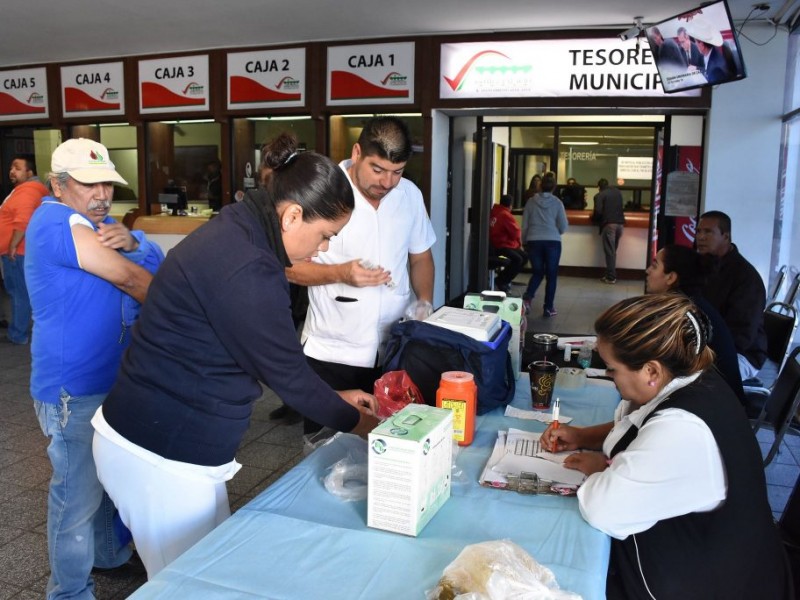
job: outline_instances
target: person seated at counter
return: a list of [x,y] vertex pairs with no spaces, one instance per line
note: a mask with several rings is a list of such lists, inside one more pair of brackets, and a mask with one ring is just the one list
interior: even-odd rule
[[531,198],[538,194],[542,191],[541,185],[542,179],[541,175],[535,174],[531,177],[528,188],[525,191],[523,195],[523,201],[525,202]]
[[577,491],[580,511],[589,524],[613,537],[606,590],[608,599],[631,598],[690,599],[723,598],[791,598],[791,584],[783,550],[770,510],[760,449],[745,414],[734,393],[713,367],[714,353],[708,346],[709,320],[688,297],[677,294],[653,294],[626,299],[608,309],[596,320],[597,349],[622,398],[613,422],[589,427],[551,426],[542,434],[542,444],[553,451],[590,450],[569,455],[563,464],[589,476]]
[[566,185],[560,187],[557,194],[563,203],[565,209],[582,210],[587,206],[585,186],[578,184],[575,178],[568,178]]
[[702,294],[707,279],[711,272],[711,264],[689,247],[672,244],[666,246],[659,251],[646,271],[646,288],[649,293],[679,292],[689,297],[708,317],[713,331],[708,345],[715,352],[715,366],[744,406],[746,403],[735,345],[732,333],[719,313]]
[[[195,231],[171,251],[153,282],[113,388],[91,422],[95,428],[93,450],[99,477],[131,534],[150,578],[231,515],[225,484],[241,468],[234,458],[249,423],[254,403],[262,394],[261,381],[292,407],[326,426],[364,436],[377,425],[375,397],[359,390],[335,392],[315,374],[306,361],[293,324],[285,268],[326,251],[330,240],[348,222],[354,207],[353,191],[343,171],[327,157],[311,152],[298,153],[295,138],[282,134],[265,149],[265,159],[273,171],[265,190],[251,190],[242,202],[226,206],[217,217]],[[225,249],[209,254],[208,248]]]

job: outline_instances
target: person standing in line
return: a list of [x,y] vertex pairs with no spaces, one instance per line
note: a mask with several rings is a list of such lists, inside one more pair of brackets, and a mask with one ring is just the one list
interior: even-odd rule
[[766,305],[766,291],[762,278],[754,267],[738,252],[738,248],[732,241],[731,219],[726,213],[719,211],[708,211],[700,216],[696,233],[696,244],[698,253],[710,257],[713,262],[714,271],[707,281],[705,296],[721,315],[733,335],[737,353],[740,373],[743,380],[756,377],[767,358],[767,338],[764,326],[764,312]]
[[46,197],[28,225],[25,272],[33,313],[31,388],[34,406],[42,431],[50,440],[47,451],[54,472],[49,485],[47,531],[51,572],[46,591],[47,600],[75,599],[89,600],[94,598],[93,566],[104,570],[122,567],[135,572],[136,566],[127,531],[115,524],[115,508],[101,486],[92,454],[93,429],[90,420],[115,382],[122,354],[131,340],[131,328],[148,291],[153,274],[163,259],[162,250],[139,231],[132,232],[109,216],[114,183],[127,184],[108,157],[107,148],[94,141],[82,138],[66,140],[53,151],[49,181],[54,197]]
[[620,240],[623,234],[625,220],[623,208],[623,200],[622,195],[616,187],[610,186],[607,179],[601,178],[598,182],[599,193],[594,196],[594,208],[592,220],[599,224],[606,267],[605,275],[600,280],[608,284],[615,284],[617,280],[616,271],[616,256]]
[[557,311],[554,305],[557,283],[558,269],[561,252],[561,236],[567,229],[567,220],[563,202],[552,193],[556,187],[556,179],[553,173],[547,172],[542,179],[542,192],[528,200],[524,208],[522,231],[533,273],[523,296],[523,302],[527,311],[529,311],[531,302],[543,278],[546,278],[546,283],[543,313],[545,318],[557,315]]
[[[93,452],[99,477],[130,530],[150,578],[230,516],[226,484],[241,467],[235,457],[258,399],[263,395],[262,382],[293,407],[328,426],[365,437],[377,424],[375,397],[360,390],[334,391],[309,369],[292,321],[286,268],[326,251],[330,242],[350,218],[354,203],[352,191],[344,173],[327,156],[299,151],[292,136],[280,135],[265,150],[265,160],[273,171],[264,190],[249,190],[242,201],[224,207],[218,216],[192,233],[172,249],[156,276],[112,390],[91,421],[95,429]],[[209,255],[208,248],[226,249]]]
[[[409,310],[419,318],[426,318],[432,310],[434,270],[431,248],[436,239],[419,188],[402,175],[412,152],[412,142],[407,126],[397,117],[381,116],[368,120],[352,150],[351,158],[340,163],[351,184],[355,198],[355,208],[349,222],[330,244],[329,250],[312,261],[295,263],[286,273],[290,282],[308,286],[310,303],[302,338],[305,353],[311,367],[334,389],[374,389],[374,382],[381,374],[382,351],[388,338],[390,327]],[[305,434],[320,430],[319,425],[306,418]]]
[[514,279],[521,271],[528,259],[527,255],[522,248],[521,239],[521,228],[511,211],[511,207],[513,203],[513,195],[507,194],[502,196],[499,203],[494,205],[491,210],[489,232],[491,251],[495,254],[504,256],[510,261],[509,265],[500,272],[495,283],[497,288],[505,292],[509,292]]
[[47,188],[37,179],[34,156],[30,155],[16,155],[12,160],[9,173],[10,180],[14,187],[11,193],[0,206],[0,254],[5,288],[10,298],[11,312],[7,335],[3,340],[20,345],[26,345],[29,340],[31,320],[31,307],[24,276],[25,260],[25,235],[28,224],[35,210],[40,206],[42,199],[47,193]]

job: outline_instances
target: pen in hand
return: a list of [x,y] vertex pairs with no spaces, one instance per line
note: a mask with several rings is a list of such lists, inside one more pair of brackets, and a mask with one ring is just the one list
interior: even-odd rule
[[560,399],[556,398],[553,403],[552,412],[552,428],[557,430],[559,426],[560,406]]
[[[551,427],[554,431],[559,428],[560,404],[560,399],[556,398],[553,403],[552,410],[552,420]],[[550,452],[557,452],[557,438],[552,436],[552,442]]]

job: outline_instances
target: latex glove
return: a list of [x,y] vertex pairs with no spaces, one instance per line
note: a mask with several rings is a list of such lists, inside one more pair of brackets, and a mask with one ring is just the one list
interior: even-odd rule
[[433,312],[433,308],[430,302],[422,300],[417,300],[409,304],[405,311],[404,315],[407,320],[417,320],[422,321],[429,317]]

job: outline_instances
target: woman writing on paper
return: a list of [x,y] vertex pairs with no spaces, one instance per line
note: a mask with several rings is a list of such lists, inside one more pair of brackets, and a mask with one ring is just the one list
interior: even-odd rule
[[707,599],[712,598],[791,598],[791,585],[783,551],[770,511],[760,451],[742,407],[728,385],[712,367],[714,356],[707,344],[709,329],[707,317],[686,297],[678,294],[656,294],[626,299],[608,309],[595,323],[598,351],[623,400],[616,411],[614,422],[585,428],[565,426],[545,430],[541,443],[555,452],[582,448],[597,451],[572,454],[563,464],[589,475],[578,491],[579,508],[586,521],[613,537],[607,585],[607,598]]

